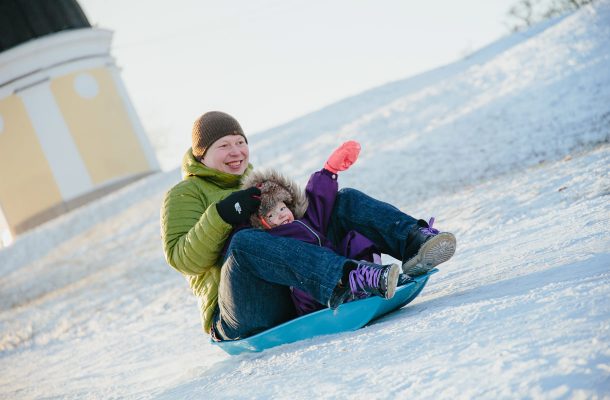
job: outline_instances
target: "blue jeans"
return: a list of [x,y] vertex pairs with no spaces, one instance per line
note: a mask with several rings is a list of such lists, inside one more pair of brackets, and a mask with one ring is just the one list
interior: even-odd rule
[[[343,273],[343,266],[349,260],[328,249],[288,238],[276,237],[258,229],[246,229],[236,233],[228,246],[221,272],[218,300],[218,309],[215,315],[213,329],[218,339],[229,340],[245,338],[294,318],[296,314],[290,294],[290,285],[306,291],[322,304],[326,304]],[[355,230],[372,240],[381,252],[402,260],[408,234],[416,224],[417,220],[389,204],[375,199],[359,191],[347,188],[339,191],[333,210],[327,236],[336,245],[348,231]]]

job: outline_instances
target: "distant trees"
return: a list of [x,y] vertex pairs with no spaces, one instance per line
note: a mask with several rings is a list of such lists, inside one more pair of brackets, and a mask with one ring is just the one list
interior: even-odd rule
[[522,30],[544,20],[552,18],[577,9],[591,3],[596,0],[519,0],[508,10],[509,23],[509,27],[513,32]]

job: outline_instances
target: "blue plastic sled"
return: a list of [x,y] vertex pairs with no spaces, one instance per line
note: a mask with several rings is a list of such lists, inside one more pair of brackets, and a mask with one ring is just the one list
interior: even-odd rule
[[439,270],[433,269],[427,274],[416,277],[415,281],[397,288],[395,295],[392,299],[386,300],[376,296],[343,304],[335,311],[325,309],[294,319],[245,339],[229,341],[211,341],[230,355],[235,355],[245,352],[258,352],[272,347],[318,336],[356,330],[361,328],[376,319],[407,304],[417,297],[427,283],[429,276]]

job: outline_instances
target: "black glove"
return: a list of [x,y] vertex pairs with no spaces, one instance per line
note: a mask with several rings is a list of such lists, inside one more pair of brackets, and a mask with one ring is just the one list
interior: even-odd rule
[[229,224],[234,225],[247,222],[251,214],[257,211],[261,203],[260,197],[261,193],[260,189],[254,187],[234,192],[224,199],[218,202],[216,205],[218,213],[223,220]]

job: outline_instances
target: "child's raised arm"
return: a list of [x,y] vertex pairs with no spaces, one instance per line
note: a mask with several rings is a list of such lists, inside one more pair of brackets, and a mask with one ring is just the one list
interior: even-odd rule
[[336,197],[338,188],[337,177],[337,172],[346,170],[357,160],[360,150],[360,144],[354,141],[348,141],[339,146],[331,155],[325,164],[323,169],[314,173],[310,178],[306,187],[306,193],[309,201],[309,205],[305,216],[314,228],[322,232],[326,232]]
[[342,144],[333,152],[325,163],[324,168],[331,172],[335,173],[346,170],[357,160],[361,147],[359,143],[355,141],[347,141]]

